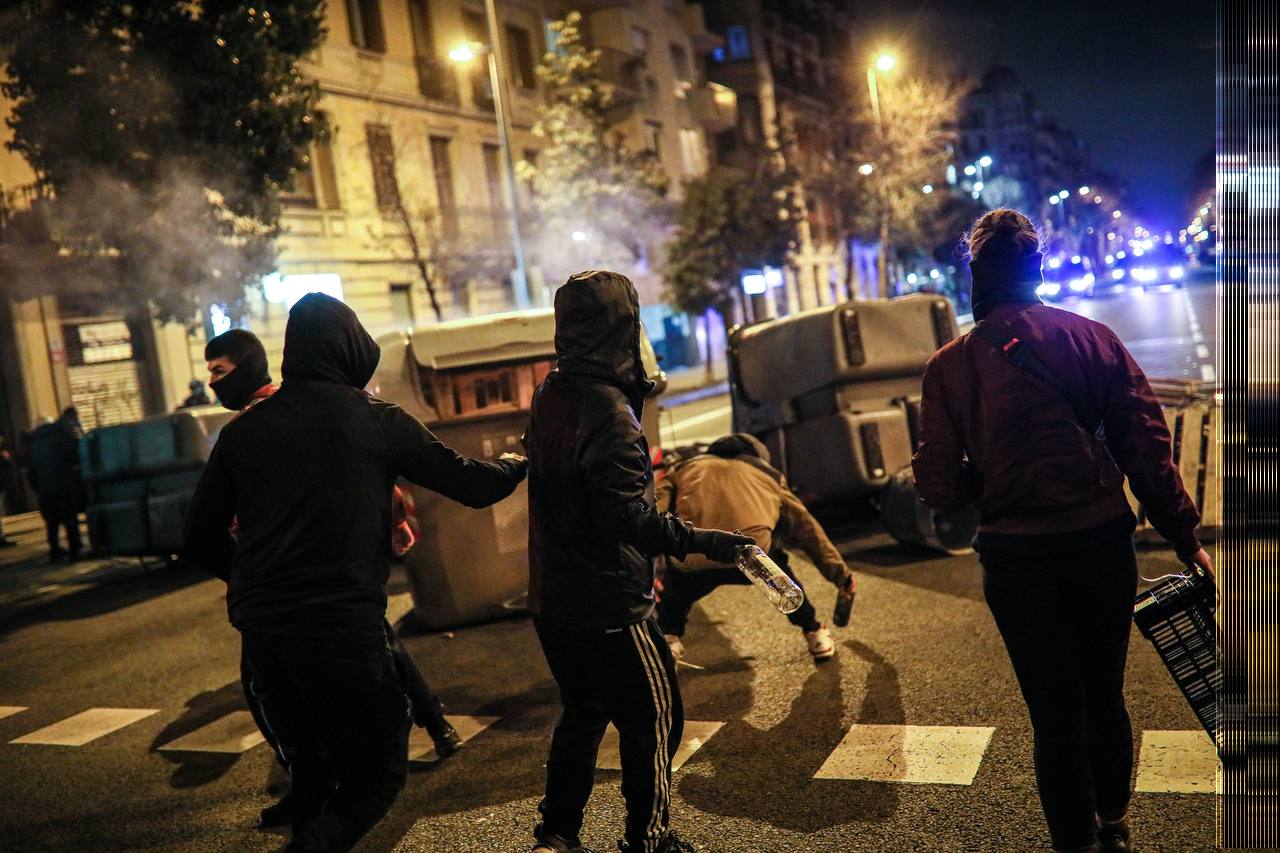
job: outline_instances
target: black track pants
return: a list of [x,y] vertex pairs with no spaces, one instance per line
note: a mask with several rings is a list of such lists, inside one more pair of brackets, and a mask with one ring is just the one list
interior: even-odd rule
[[563,711],[553,735],[547,767],[546,793],[540,805],[543,832],[576,841],[582,825],[584,808],[592,790],[598,746],[609,721],[619,730],[622,771],[622,792],[627,805],[626,840],[636,853],[652,853],[668,826],[671,778],[670,763],[683,734],[683,710],[673,659],[655,619],[613,629],[578,631],[534,619],[543,651],[561,692]]

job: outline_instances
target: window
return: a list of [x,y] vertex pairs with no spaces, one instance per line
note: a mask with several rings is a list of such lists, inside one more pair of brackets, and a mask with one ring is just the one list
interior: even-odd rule
[[313,147],[313,164],[314,174],[318,179],[320,195],[319,200],[322,207],[330,209],[337,209],[341,207],[341,201],[338,194],[337,181],[332,149],[329,137],[317,141]]
[[521,88],[528,90],[536,89],[536,76],[533,45],[531,35],[528,30],[509,24],[505,27],[509,53],[508,59],[510,70],[510,78]]
[[433,174],[440,217],[447,232],[456,226],[454,187],[450,151],[451,141],[448,137],[431,136],[429,142]]
[[394,283],[390,284],[389,299],[393,326],[398,329],[410,328],[415,324],[415,320],[412,303],[411,285],[407,283]]
[[486,181],[491,208],[495,210],[505,210],[507,205],[503,187],[502,155],[500,146],[485,142],[482,146],[482,151]]
[[662,162],[662,125],[657,122],[647,121],[644,126],[644,137],[645,147],[647,151],[654,155],[655,159]]
[[679,132],[683,170],[686,177],[693,177],[699,175],[706,171],[706,154],[703,135],[699,129],[681,128]]
[[315,207],[318,203],[314,172],[314,157],[310,152],[306,157],[305,162],[294,172],[288,185],[283,189],[282,198],[287,204],[308,207]]
[[373,175],[374,192],[377,205],[380,210],[390,210],[399,206],[400,198],[395,169],[395,158],[390,128],[385,125],[366,124],[366,135]]
[[352,44],[362,49],[378,52],[385,52],[386,46],[379,0],[346,0],[347,14]]
[[740,60],[750,58],[751,54],[750,42],[747,29],[744,25],[734,25],[727,28],[726,36],[729,58],[735,60]]
[[688,51],[682,45],[671,43],[670,48],[673,72],[677,80],[690,82],[694,79],[690,63]]
[[632,27],[630,31],[630,36],[633,50],[638,56],[647,57],[649,50],[649,32],[642,28],[636,27]]
[[[491,82],[486,61],[471,61],[470,67],[473,103],[478,107],[492,109],[494,105]],[[464,11],[463,20],[465,36],[468,41],[488,46],[489,42],[488,31],[485,17],[480,13],[472,11]]]
[[412,41],[420,94],[431,99],[457,103],[456,72],[453,64],[437,54],[431,21],[429,0],[409,0],[408,4]]

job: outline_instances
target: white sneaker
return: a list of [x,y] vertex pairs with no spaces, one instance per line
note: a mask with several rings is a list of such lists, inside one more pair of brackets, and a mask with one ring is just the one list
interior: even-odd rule
[[669,646],[671,654],[677,664],[679,663],[685,654],[685,650],[680,636],[672,634],[666,634],[665,638]]
[[833,638],[828,628],[824,625],[820,625],[816,630],[803,633],[810,653],[816,662],[828,660],[834,656],[835,650]]

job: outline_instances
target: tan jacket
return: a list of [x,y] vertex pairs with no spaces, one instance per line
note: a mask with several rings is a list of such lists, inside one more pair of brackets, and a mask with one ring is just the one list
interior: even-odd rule
[[[789,488],[781,474],[765,465],[742,459],[729,459],[707,454],[695,457],[674,467],[656,487],[657,505],[700,528],[740,531],[754,539],[759,547],[767,552],[774,548],[776,538],[803,551],[828,580],[842,587],[851,573],[840,554],[817,521]],[[671,566],[682,571],[723,566],[700,555],[690,555],[685,561],[670,560]]]

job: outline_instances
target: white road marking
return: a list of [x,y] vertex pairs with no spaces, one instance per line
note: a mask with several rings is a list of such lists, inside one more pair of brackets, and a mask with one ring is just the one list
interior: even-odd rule
[[388,596],[385,617],[390,624],[394,625],[414,608],[412,593],[402,593]]
[[[447,719],[455,728],[464,743],[473,738],[498,721],[501,717],[486,716],[448,715]],[[425,730],[415,724],[410,733],[408,751],[408,760],[426,763],[437,761],[433,742]]]
[[0,706],[0,720],[8,717],[27,709],[28,706]]
[[972,785],[995,728],[991,727],[960,727],[893,725],[854,725],[815,774],[815,779],[863,780],[923,784]]
[[1216,372],[1214,366],[1211,364],[1201,364],[1200,367],[1201,380],[1207,383],[1212,383],[1216,382]]
[[264,742],[265,738],[259,730],[250,712],[245,710],[237,710],[157,748],[161,751],[202,752],[240,754]]
[[1196,347],[1197,356],[1200,358],[1207,358],[1210,354],[1207,346],[1201,344]]
[[[724,723],[717,721],[693,721],[685,720],[682,740],[671,762],[671,769],[673,773],[678,770],[695,753],[723,727]],[[599,749],[596,768],[606,770],[621,770],[620,747],[620,735],[611,723],[606,730]]]
[[93,708],[56,723],[10,741],[15,744],[31,744],[69,746],[81,746],[157,713],[158,709]]
[[1135,791],[1154,793],[1215,793],[1220,772],[1220,764],[1214,744],[1203,730],[1189,731],[1144,731],[1142,737]]
[[683,419],[678,419],[669,427],[669,431],[674,432],[699,424],[723,418],[731,415],[732,405],[725,405],[715,409]]

